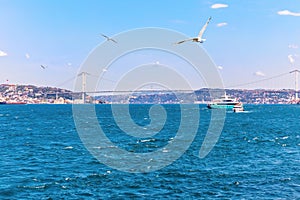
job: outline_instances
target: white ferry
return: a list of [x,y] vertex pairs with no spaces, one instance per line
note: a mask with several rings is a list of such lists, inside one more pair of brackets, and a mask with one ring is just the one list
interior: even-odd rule
[[226,95],[226,92],[225,95],[218,99],[216,99],[211,102],[207,104],[207,107],[210,109],[218,108],[229,109],[233,109],[235,105],[239,104],[240,102],[235,98],[230,97]]

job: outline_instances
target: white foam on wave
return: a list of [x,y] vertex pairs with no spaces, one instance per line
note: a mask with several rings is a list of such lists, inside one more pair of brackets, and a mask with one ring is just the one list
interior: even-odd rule
[[92,147],[92,148],[96,149],[100,149],[113,148],[117,148],[115,146],[111,145],[107,146],[104,147],[98,146]]
[[285,140],[289,138],[289,136],[285,136],[281,138],[281,139]]
[[164,148],[162,151],[164,153],[166,153],[170,151]]
[[68,146],[63,149],[73,149],[73,147],[72,146]]
[[242,113],[246,114],[247,113],[252,113],[254,111],[241,111],[237,112],[231,111],[226,111],[226,113],[232,113],[237,114]]
[[34,186],[23,186],[23,188],[34,189],[42,189],[46,188],[46,185],[36,185]]
[[241,113],[252,113],[254,111],[241,111],[243,112],[238,112]]
[[156,140],[154,139],[143,139],[145,140],[141,140],[139,141],[143,143],[146,142],[151,142]]

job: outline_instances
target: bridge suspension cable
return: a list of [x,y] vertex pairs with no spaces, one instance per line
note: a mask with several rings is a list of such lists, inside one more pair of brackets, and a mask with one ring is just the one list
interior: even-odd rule
[[248,82],[235,85],[231,85],[224,87],[227,88],[234,88],[244,86],[252,85],[258,83],[264,82],[270,80],[276,79],[290,74],[290,72],[285,72],[287,73],[284,73],[274,76],[267,78],[262,79],[255,81]]
[[60,87],[72,81],[77,77],[75,76],[72,77],[57,85],[56,87]]

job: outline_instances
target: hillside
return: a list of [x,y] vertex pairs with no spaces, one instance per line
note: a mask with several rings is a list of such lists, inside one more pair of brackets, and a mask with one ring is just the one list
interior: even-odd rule
[[[137,92],[133,94],[111,95],[99,95],[93,98],[93,97],[86,95],[87,103],[151,103],[191,103],[195,102],[202,103],[206,103],[212,100],[210,96],[209,89],[204,88],[194,92],[195,96],[190,92],[181,93],[163,92],[145,92],[143,93]],[[12,102],[39,103],[75,103],[72,99],[72,91],[64,89],[52,87],[45,87],[30,85],[24,85],[2,84],[0,87],[0,102]],[[226,94],[230,96],[235,97],[240,101],[246,104],[284,104],[295,103],[293,101],[295,94],[294,90],[269,90],[259,89],[255,90],[235,89],[226,89]],[[77,100],[81,100],[81,94],[77,94],[75,95]]]

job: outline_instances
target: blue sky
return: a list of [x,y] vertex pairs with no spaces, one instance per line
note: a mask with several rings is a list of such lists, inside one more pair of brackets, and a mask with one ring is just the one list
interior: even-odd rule
[[[208,17],[212,15],[212,20],[203,36],[208,40],[201,45],[220,68],[220,73],[226,86],[234,85],[270,77],[293,70],[296,66],[300,69],[300,0],[251,0],[247,1],[231,0],[214,1],[198,0],[183,1],[179,0],[150,1],[132,0],[121,1],[117,0],[104,1],[80,0],[0,0],[0,17],[1,21],[0,42],[0,83],[6,83],[31,84],[47,86],[59,86],[71,89],[72,83],[64,84],[67,80],[75,76],[80,66],[90,52],[98,45],[105,41],[98,34],[103,33],[111,36],[132,29],[146,27],[158,27],[172,29],[192,37],[196,36]],[[40,64],[47,65],[46,69],[41,69]]]

